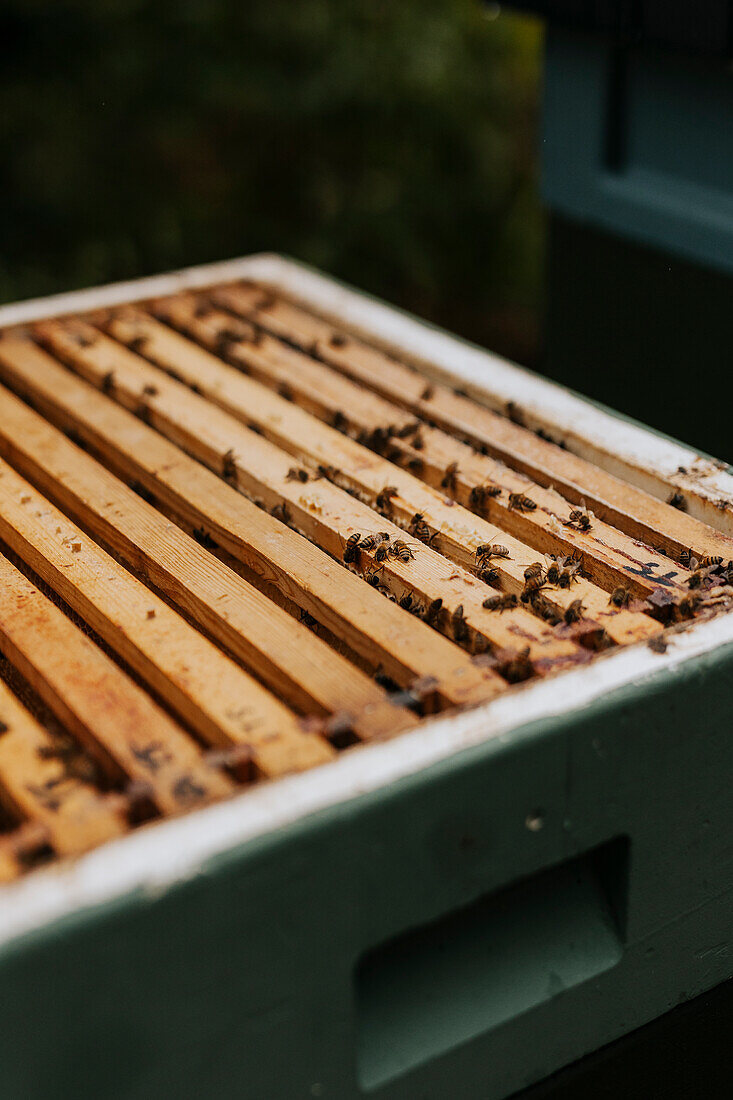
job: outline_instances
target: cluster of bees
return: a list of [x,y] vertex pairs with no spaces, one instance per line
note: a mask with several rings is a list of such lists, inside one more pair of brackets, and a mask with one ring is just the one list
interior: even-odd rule
[[676,605],[676,616],[684,618],[691,618],[701,605],[711,606],[721,600],[726,601],[733,597],[733,559],[726,563],[721,556],[707,555],[696,558],[689,550],[680,556],[681,563],[691,570],[687,583],[688,592]]
[[406,564],[415,558],[415,549],[401,539],[394,539],[386,532],[373,533],[363,537],[360,532],[355,532],[346,539],[343,557],[344,564],[358,563],[362,550],[372,554],[372,560],[379,565],[383,564],[389,556]]
[[[575,600],[561,613],[555,605],[545,597],[543,591],[548,584],[568,589],[581,573],[582,562],[574,556],[549,556],[542,562],[531,563],[524,571],[524,586],[519,597],[514,593],[498,593],[483,600],[483,608],[499,612],[517,607],[520,602],[531,605],[533,610],[552,625],[557,625],[563,621],[569,624],[579,621],[583,616],[585,609],[580,599]],[[506,558],[510,556],[507,548],[500,544],[483,544],[476,549],[476,559],[480,577],[485,580],[497,571],[490,568],[491,558]]]

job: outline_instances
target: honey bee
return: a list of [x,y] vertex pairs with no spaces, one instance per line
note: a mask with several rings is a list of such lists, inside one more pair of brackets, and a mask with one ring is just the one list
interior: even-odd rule
[[501,489],[497,486],[492,484],[484,484],[471,488],[469,496],[469,508],[474,511],[480,514],[484,514],[487,509],[488,500],[498,497],[501,493]]
[[530,651],[529,646],[526,646],[502,665],[500,669],[502,675],[511,683],[517,683],[530,678],[534,673],[533,665],[529,655]]
[[385,486],[379,493],[376,498],[376,506],[381,511],[391,511],[392,507],[392,498],[398,494],[398,490],[396,486]]
[[359,552],[359,544],[361,537],[360,532],[355,532],[347,538],[343,556],[344,563],[350,563],[358,560]]
[[389,548],[389,552],[390,556],[394,557],[405,563],[415,558],[415,552],[409,545],[402,540],[398,539],[393,542]]
[[457,462],[451,462],[446,468],[444,475],[441,481],[441,488],[445,489],[451,492],[455,492],[457,484],[457,478],[459,471]]
[[286,476],[286,481],[299,481],[302,483],[307,483],[309,479],[309,474],[305,469],[296,467],[290,467]]
[[683,511],[687,511],[687,505],[684,495],[678,491],[674,491],[667,500],[667,504],[675,508]]
[[539,592],[532,601],[532,608],[535,614],[537,614],[551,625],[557,625],[562,622],[562,616],[554,605]]
[[509,509],[515,510],[523,512],[534,511],[537,507],[535,502],[530,498],[524,494],[520,493],[510,493],[508,504]]
[[549,563],[546,569],[546,579],[548,583],[557,585],[560,581],[561,570],[560,559],[554,555],[550,555],[548,559]]
[[231,481],[237,479],[237,462],[235,453],[233,448],[229,448],[223,456],[222,461],[222,476],[227,480]]
[[591,529],[592,524],[589,516],[584,509],[573,509],[569,515],[568,520],[562,522],[567,526],[575,526],[579,531],[586,532]]
[[532,576],[526,579],[520,600],[524,603],[532,602],[545,586],[546,582],[543,572],[538,575]]
[[419,398],[424,401],[429,401],[434,397],[435,391],[433,385],[428,384],[424,388]]
[[679,560],[681,565],[686,568],[690,567],[692,561],[693,555],[691,549],[686,549],[681,551]]
[[501,581],[501,576],[499,572],[496,568],[490,567],[488,568],[480,568],[478,575],[480,580],[485,583],[494,587],[497,587]]
[[101,388],[103,392],[108,394],[113,391],[115,383],[115,374],[113,370],[109,370],[102,376]]
[[575,599],[564,612],[564,619],[565,623],[569,624],[577,622],[582,618],[585,611],[585,607],[580,599]]
[[330,335],[329,343],[332,347],[339,348],[346,346],[348,342],[347,337],[340,333],[335,332]]
[[422,614],[424,610],[423,606],[417,601],[416,601],[411,593],[404,593],[399,600],[399,606],[403,609],[418,616]]
[[458,642],[462,642],[468,640],[469,632],[465,619],[463,605],[458,605],[453,612],[451,616],[451,624],[454,639]]
[[366,551],[370,551],[381,544],[379,543],[389,542],[390,537],[387,532],[382,532],[378,533],[372,533],[360,541],[360,548]]
[[387,559],[388,547],[382,542],[375,550],[373,556],[374,563],[382,563]]
[[417,450],[424,450],[424,440],[422,435],[420,431],[417,431],[414,435],[411,441],[411,446]]
[[389,587],[382,582],[378,571],[375,571],[367,575],[366,579],[368,584],[382,594],[387,596],[391,595]]
[[422,475],[425,465],[424,461],[420,457],[416,456],[409,459],[407,463],[407,468],[418,477]]
[[723,558],[719,556],[704,555],[699,561],[698,568],[716,567],[723,564]]
[[509,558],[510,554],[509,549],[504,545],[497,543],[491,544],[482,544],[477,547],[475,553],[475,559],[478,564],[482,564],[488,561],[493,557],[500,558]]
[[680,616],[684,618],[692,618],[702,601],[702,597],[695,593],[689,593],[681,599],[677,605],[677,611]]
[[491,611],[502,611],[517,607],[518,601],[516,594],[511,593],[499,594],[486,598],[482,603],[482,607]]
[[623,586],[618,586],[613,591],[609,599],[609,603],[619,608],[628,606],[631,596],[629,589]]
[[418,512],[413,515],[407,529],[409,534],[423,542],[429,542],[431,538],[430,530],[424,519],[424,515]]
[[144,349],[148,342],[148,337],[141,335],[137,335],[129,341],[129,346],[134,352],[139,353],[143,352]]
[[272,516],[282,522],[287,524],[290,522],[291,516],[290,510],[286,502],[283,501],[275,505],[271,510]]
[[563,561],[558,581],[559,588],[569,588],[581,570],[581,561],[575,557],[567,556]]
[[436,598],[430,602],[425,613],[425,622],[431,625],[435,625],[437,622],[441,612],[443,603],[442,598]]
[[524,571],[524,577],[526,581],[543,576],[544,574],[544,569],[542,563],[536,562],[529,565]]

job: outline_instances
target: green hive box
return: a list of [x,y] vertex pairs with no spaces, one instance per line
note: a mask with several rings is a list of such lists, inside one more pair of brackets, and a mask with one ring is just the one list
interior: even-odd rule
[[[733,681],[733,619],[723,615],[673,635],[665,653],[635,646],[458,716],[438,718],[394,740],[347,752],[332,764],[247,791],[229,802],[139,830],[68,865],[35,873],[0,892],[0,1092],[6,1098],[208,1096],[273,1100],[318,1097],[388,1100],[500,1100],[732,976],[730,937],[733,918],[731,685]],[[682,483],[696,511],[727,529],[730,514],[713,506],[733,485],[726,469],[510,365],[285,260],[266,256],[54,300],[3,308],[2,325],[247,275],[293,295],[355,331],[369,332],[394,351],[420,360],[426,372],[483,393],[491,405],[514,398],[573,448],[593,456],[607,451],[616,472],[658,491]],[[695,483],[674,470],[696,462]]]

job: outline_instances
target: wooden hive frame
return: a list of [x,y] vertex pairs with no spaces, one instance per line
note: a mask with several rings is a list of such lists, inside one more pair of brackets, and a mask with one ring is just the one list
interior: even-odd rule
[[[397,424],[418,412],[431,418],[420,448],[408,434],[397,436],[388,460],[402,468],[389,522],[405,525],[420,511],[452,568],[456,592],[441,630],[450,636],[459,602],[474,640],[508,647],[507,621],[527,630],[537,671],[567,666],[569,670],[497,696],[493,671],[457,668],[443,682],[444,703],[479,703],[470,710],[414,724],[385,698],[364,696],[362,741],[387,724],[406,727],[400,737],[335,758],[324,740],[306,736],[307,753],[330,763],[114,840],[70,863],[4,887],[4,941],[51,919],[147,884],[158,886],[188,875],[215,853],[361,793],[383,787],[465,749],[558,711],[570,714],[605,694],[733,642],[733,621],[729,615],[691,623],[659,645],[617,649],[587,668],[572,628],[561,643],[548,638],[521,606],[507,618],[484,613],[474,567],[476,544],[496,536],[512,542],[510,560],[496,560],[501,588],[519,593],[525,566],[542,554],[581,550],[589,562],[581,596],[616,642],[647,641],[658,636],[659,625],[635,609],[608,609],[607,591],[622,576],[640,599],[658,586],[653,572],[682,550],[726,554],[733,536],[733,479],[724,466],[584,401],[536,377],[283,258],[266,255],[0,308],[0,328],[35,325],[45,347],[103,390],[112,369],[119,404],[137,409],[148,385],[156,388],[146,419],[161,432],[160,457],[141,449],[122,418],[105,423],[101,405],[66,403],[53,389],[53,370],[40,350],[4,360],[14,388],[95,451],[103,452],[110,468],[138,481],[187,530],[205,525],[234,563],[261,576],[267,533],[227,522],[227,485],[203,471],[195,492],[184,491],[194,465],[185,464],[180,482],[165,464],[165,435],[218,474],[228,467],[230,482],[273,505],[288,503],[313,541],[339,557],[345,531],[360,529],[365,505],[346,489],[373,505],[384,482],[385,457],[363,442],[387,414]],[[213,607],[226,588],[225,573],[204,569],[198,594],[183,597],[175,576],[176,546],[167,558],[151,551],[164,529],[151,527],[140,498],[123,493],[107,515],[103,499],[113,485],[82,465],[73,474],[63,438],[40,432],[25,406],[12,398],[2,429],[2,448],[18,472],[4,468],[6,501],[18,522],[5,523],[0,534],[20,556],[60,525],[56,564],[32,560],[43,581],[62,574],[64,555],[81,554],[88,572],[64,584],[63,597],[134,670],[157,664],[131,609],[139,595],[122,591],[117,607],[93,581],[100,569],[114,569],[83,533],[45,512],[46,535],[25,506],[36,491],[21,479],[30,474],[74,516],[80,508],[93,532],[103,533],[122,559],[147,575],[215,639],[252,663],[263,681],[324,708],[329,687],[304,664],[299,680],[284,686],[275,651],[237,653],[237,641]],[[175,668],[156,668],[161,696],[212,745],[236,745],[237,731],[200,684],[183,703]],[[313,613],[367,661],[372,626],[360,631],[328,593],[332,575],[309,591]],[[309,480],[308,503],[299,503],[304,491],[266,468],[272,442],[312,470],[340,445],[339,477]],[[534,495],[540,513],[528,515],[490,497],[482,515],[460,523],[474,490],[488,483]],[[100,325],[116,338],[113,363],[68,337],[70,314],[99,314]],[[432,551],[422,546],[414,572],[386,563],[396,590],[429,600],[435,593]],[[386,671],[399,682],[430,674],[444,659],[439,633],[428,639],[407,668],[396,656]],[[594,510],[600,519],[590,533],[549,521],[568,501]],[[18,743],[44,737],[36,719],[19,711]],[[120,806],[110,797],[102,822],[110,839],[118,833]],[[375,396],[358,407],[348,400],[354,379],[368,382]],[[202,416],[199,398],[182,387],[194,381],[220,408]],[[0,877],[12,878],[17,852],[5,845],[0,850]],[[277,566],[280,588],[300,562],[287,558],[288,538]],[[185,351],[183,381],[166,379],[176,347]],[[214,285],[210,314],[196,317],[195,294]],[[265,741],[262,774],[279,775],[283,770]],[[141,300],[152,304],[147,314],[107,312]],[[561,614],[577,592],[558,589],[552,596]],[[236,286],[243,279],[267,290],[271,303]],[[53,671],[35,658],[37,683],[51,684]],[[236,319],[271,334],[254,343]],[[452,485],[441,485],[439,473],[452,463],[458,465]],[[220,670],[244,685],[246,675],[231,662]],[[659,547],[661,554],[640,556],[636,538]],[[18,618],[15,645],[33,650]],[[83,783],[68,799],[72,812],[82,805]],[[679,565],[670,583],[681,588],[689,574]],[[148,342],[144,361],[133,350],[141,335]],[[685,512],[666,503],[675,493],[684,497]],[[317,400],[309,363],[327,398]],[[350,355],[331,334],[345,331]],[[331,426],[344,400],[346,423]],[[161,620],[169,606],[151,595]],[[632,577],[622,571],[629,560],[640,566]],[[222,430],[231,433],[232,447],[221,447]],[[127,617],[120,636],[116,615],[121,609]],[[48,701],[58,700],[61,688],[47,688]],[[262,447],[262,465],[252,464],[256,447]],[[24,748],[12,765],[22,772]],[[285,401],[289,419],[277,425]],[[265,711],[277,701],[263,693]],[[207,359],[206,346],[223,355]],[[445,488],[458,504],[445,504]],[[52,603],[43,612],[56,621]],[[267,344],[282,336],[287,346]]]

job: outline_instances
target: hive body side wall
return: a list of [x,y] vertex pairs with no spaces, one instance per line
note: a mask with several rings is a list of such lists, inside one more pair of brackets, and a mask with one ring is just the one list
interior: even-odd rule
[[107,907],[79,914],[7,946],[0,957],[0,1057],[4,1095],[292,1097],[360,1097],[356,1053],[365,1041],[355,1002],[354,969],[365,950],[467,905],[481,896],[622,836],[630,838],[627,908],[620,961],[585,981],[562,989],[547,975],[547,994],[533,1007],[390,1078],[365,1093],[386,1100],[422,1100],[453,1095],[457,1081],[466,1100],[502,1098],[732,975],[727,943],[731,922],[733,871],[726,848],[733,817],[727,781],[733,763],[728,682],[733,671],[733,647],[728,646],[596,702],[573,717],[548,719],[476,747],[388,787],[331,808],[217,858],[200,873],[156,896],[139,892]]

